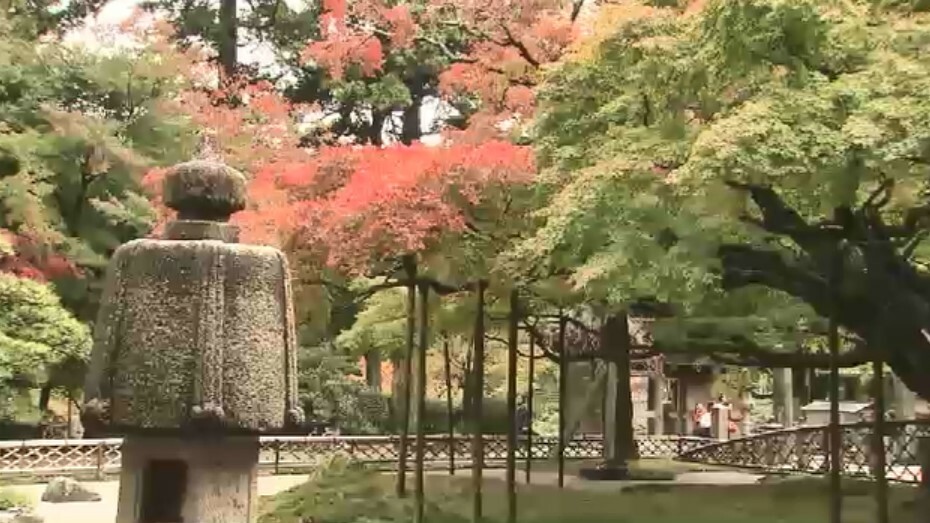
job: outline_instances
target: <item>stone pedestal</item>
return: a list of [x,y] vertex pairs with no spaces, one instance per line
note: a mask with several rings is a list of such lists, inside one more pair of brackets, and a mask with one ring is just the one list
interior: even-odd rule
[[253,523],[257,517],[257,480],[259,449],[259,437],[237,436],[198,439],[165,437],[151,437],[129,436],[123,443],[117,523]]

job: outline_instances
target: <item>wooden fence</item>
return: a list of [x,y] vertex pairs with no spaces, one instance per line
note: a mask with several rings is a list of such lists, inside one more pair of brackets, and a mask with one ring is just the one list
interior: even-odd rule
[[[122,439],[80,439],[76,440],[32,440],[0,442],[0,476],[94,475],[99,477],[119,471]],[[267,436],[260,438],[260,468],[267,473],[296,472],[308,472],[329,456],[340,455],[355,461],[391,469],[399,458],[399,438],[395,436]],[[450,441],[448,436],[433,435],[426,438],[425,459],[430,467],[447,466],[451,448],[457,467],[471,466],[470,441],[469,436],[457,436]],[[684,453],[708,444],[710,440],[685,436],[642,436],[637,439],[640,455],[645,458],[676,458]],[[601,458],[603,450],[602,438],[598,436],[577,437],[565,443],[565,458],[569,460]],[[504,437],[485,437],[485,464],[489,467],[503,467],[507,448]],[[557,456],[557,438],[535,436],[532,441],[532,460],[554,460]],[[521,440],[517,452],[518,459],[525,460],[527,456],[526,440]],[[412,464],[415,448],[415,441],[411,439],[408,458]]]

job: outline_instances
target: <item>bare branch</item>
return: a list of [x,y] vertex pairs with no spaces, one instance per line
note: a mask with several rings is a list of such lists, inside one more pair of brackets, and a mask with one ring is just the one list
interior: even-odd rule
[[584,6],[585,0],[575,0],[572,4],[572,8],[570,16],[570,21],[573,23],[578,19]]
[[519,53],[529,64],[535,68],[539,68],[541,64],[538,60],[533,57],[532,54],[522,41],[515,37],[506,23],[502,23],[501,26],[507,38],[506,43],[502,45],[505,46],[510,45],[517,49]]

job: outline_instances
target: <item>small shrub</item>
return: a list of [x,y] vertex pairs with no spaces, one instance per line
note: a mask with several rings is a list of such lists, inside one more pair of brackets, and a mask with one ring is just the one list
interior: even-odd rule
[[32,506],[31,500],[26,496],[8,489],[0,489],[0,510],[7,510],[15,508],[27,508]]
[[[260,518],[260,523],[300,523],[306,521],[317,523],[409,523],[413,518],[413,499],[397,499],[393,492],[393,476],[381,474],[340,457],[333,457],[322,464],[305,484],[278,495],[271,510]],[[445,512],[436,505],[428,503],[426,507],[427,521],[434,523],[459,523],[464,521],[462,517]]]

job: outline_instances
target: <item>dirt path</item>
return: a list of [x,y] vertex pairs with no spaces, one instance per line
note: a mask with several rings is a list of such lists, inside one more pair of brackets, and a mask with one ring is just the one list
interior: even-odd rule
[[[22,493],[34,501],[38,515],[44,518],[45,523],[110,523],[114,521],[116,516],[116,506],[118,494],[118,481],[108,482],[88,482],[83,484],[101,495],[102,500],[98,502],[86,503],[69,503],[57,504],[41,502],[41,496],[45,488],[44,484],[10,486],[9,489]],[[271,495],[284,491],[307,480],[308,476],[304,475],[282,475],[278,476],[259,476],[258,489],[260,496]]]

